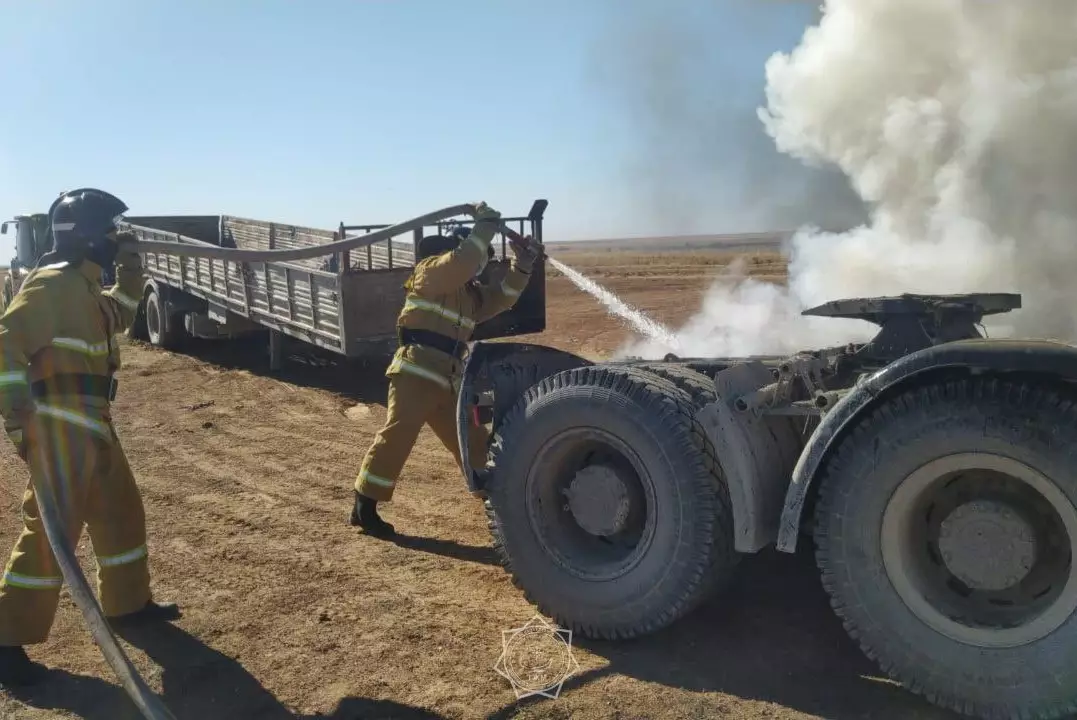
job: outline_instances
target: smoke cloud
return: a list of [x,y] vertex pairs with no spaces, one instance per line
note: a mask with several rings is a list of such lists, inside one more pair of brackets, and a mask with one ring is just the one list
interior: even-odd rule
[[[824,233],[805,227],[789,241],[789,287],[764,285],[730,274],[710,288],[700,313],[679,331],[680,342],[695,354],[776,353],[870,337],[875,328],[864,323],[797,316],[803,308],[837,298],[902,293],[1022,292],[1024,309],[984,322],[990,334],[1077,339],[1077,45],[1077,6],[1070,0],[900,0],[825,0],[819,22],[807,30],[793,52],[774,54],[766,64],[766,105],[758,118],[779,151],[804,163],[838,166],[871,209],[870,221],[846,233]],[[631,354],[658,356],[665,350],[645,341],[624,349]]]
[[645,214],[641,221],[662,228],[661,233],[745,232],[787,230],[809,223],[832,229],[850,228],[868,219],[863,204],[839,169],[822,165],[811,167],[778,151],[756,114],[763,99],[764,62],[771,49],[751,47],[744,37],[780,35],[790,13],[811,19],[810,6],[754,0],[668,0],[662,3],[623,0],[621,13],[613,19],[595,53],[596,88],[623,109],[618,118],[630,139],[623,176],[632,208]]

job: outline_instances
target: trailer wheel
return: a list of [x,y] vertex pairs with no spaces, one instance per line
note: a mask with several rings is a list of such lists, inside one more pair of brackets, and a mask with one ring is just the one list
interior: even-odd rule
[[487,507],[495,545],[515,583],[542,612],[587,637],[626,638],[652,632],[673,622],[692,609],[714,555],[732,545],[732,523],[712,472],[702,432],[688,397],[674,386],[642,371],[623,367],[594,366],[559,372],[530,388],[505,418],[494,440]]
[[1060,718],[1077,710],[1077,577],[1073,561],[1077,545],[1077,405],[1064,391],[1027,383],[980,379],[945,382],[907,391],[885,402],[843,440],[825,471],[816,510],[817,559],[827,591],[848,632],[890,676],[940,706],[983,718]]
[[146,333],[151,344],[162,349],[173,349],[178,346],[182,334],[177,331],[174,319],[167,318],[164,304],[156,290],[152,288],[148,292],[144,301],[145,313]]

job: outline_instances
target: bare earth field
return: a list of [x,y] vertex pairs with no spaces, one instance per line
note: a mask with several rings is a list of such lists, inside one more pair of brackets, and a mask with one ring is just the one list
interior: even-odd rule
[[[495,672],[503,630],[522,626],[535,612],[495,562],[480,502],[469,497],[446,450],[425,430],[386,515],[405,536],[395,544],[366,537],[347,524],[353,478],[363,453],[384,417],[384,363],[322,366],[295,356],[279,378],[269,375],[261,346],[194,344],[181,356],[126,342],[115,413],[118,429],[144,493],[150,533],[151,564],[157,596],[182,602],[186,616],[171,627],[124,638],[131,657],[180,720],[315,718],[717,718],[922,720],[952,718],[885,680],[847,637],[821,589],[808,544],[797,558],[770,553],[744,561],[734,590],[658,635],[622,643],[574,641],[573,650],[580,667],[559,698],[517,701],[509,683]],[[139,717],[114,680],[65,591],[52,638],[30,652],[54,669],[45,684],[21,697],[0,694],[0,717],[120,720]],[[708,283],[733,257],[726,251],[692,249],[668,254],[552,246],[550,251],[669,324],[687,319]],[[534,340],[595,355],[615,349],[626,332],[594,302],[557,275],[550,278],[549,330]],[[0,449],[1,553],[7,552],[19,529],[19,496],[27,480],[22,464],[6,444]],[[752,256],[753,275],[780,279],[785,271],[780,258],[761,250]],[[85,538],[80,549],[87,571],[93,568]]]

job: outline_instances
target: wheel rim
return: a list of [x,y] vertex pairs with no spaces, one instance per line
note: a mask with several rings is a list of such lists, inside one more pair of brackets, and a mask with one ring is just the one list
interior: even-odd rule
[[146,305],[146,319],[148,335],[155,342],[160,338],[161,322],[155,294],[151,294],[147,300]]
[[539,452],[529,471],[525,488],[525,501],[531,529],[545,553],[566,572],[578,578],[593,581],[607,581],[622,576],[638,564],[653,541],[654,525],[655,489],[637,454],[618,438],[598,428],[572,428],[550,439]]
[[1077,577],[1071,560],[1077,547],[1077,509],[1047,477],[1030,467],[1011,458],[987,453],[966,453],[946,456],[928,463],[909,475],[890,498],[883,519],[881,547],[887,577],[907,607],[930,628],[954,640],[972,646],[997,648],[1014,647],[1035,642],[1058,628],[1077,608]]

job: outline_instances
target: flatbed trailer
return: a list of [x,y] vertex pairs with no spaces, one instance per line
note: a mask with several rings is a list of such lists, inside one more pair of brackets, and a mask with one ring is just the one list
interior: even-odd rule
[[[143,252],[143,261],[148,275],[131,336],[166,349],[177,349],[187,337],[228,338],[268,331],[271,367],[279,368],[282,335],[349,357],[379,354],[396,345],[396,320],[405,299],[404,283],[414,268],[417,244],[424,235],[447,231],[448,225],[473,225],[471,218],[439,222],[362,248],[296,261],[244,262],[188,257],[162,252]],[[142,240],[201,243],[245,250],[275,250],[312,247],[387,228],[390,224],[338,224],[335,230],[298,226],[225,215],[129,216],[124,224]],[[473,337],[478,340],[542,332],[546,324],[546,285],[544,265],[539,262],[515,307],[477,326]],[[505,226],[541,240],[546,200],[535,200],[528,215],[502,218]],[[507,239],[501,234],[494,241],[495,256],[488,271],[492,282],[498,282],[508,269]]]

